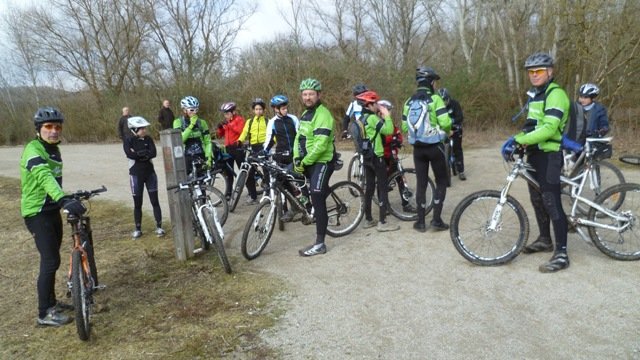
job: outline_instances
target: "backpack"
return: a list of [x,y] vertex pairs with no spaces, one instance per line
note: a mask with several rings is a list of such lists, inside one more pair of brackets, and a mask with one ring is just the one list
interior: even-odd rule
[[[567,121],[564,125],[562,132],[564,136],[574,141],[579,141],[579,138],[582,132],[586,130],[587,125],[585,120],[583,111],[581,106],[580,106],[574,101],[570,101],[569,112],[567,119]],[[543,112],[546,107],[546,100],[550,93],[554,90],[561,87],[554,87],[546,93],[545,98],[543,102]],[[578,123],[579,118],[583,123]]]
[[375,157],[374,148],[374,141],[380,130],[383,124],[376,125],[376,131],[372,139],[368,139],[365,129],[367,122],[368,115],[364,115],[358,119],[354,119],[349,126],[349,132],[351,135],[354,142],[356,151],[361,155],[365,161],[371,161]]
[[431,123],[429,115],[429,105],[433,100],[429,98],[427,99],[415,99],[409,100],[408,106],[407,123],[409,129],[408,133],[409,137],[409,143],[413,145],[418,141],[427,144],[433,144],[443,142],[444,134],[440,129],[438,125],[434,126]]

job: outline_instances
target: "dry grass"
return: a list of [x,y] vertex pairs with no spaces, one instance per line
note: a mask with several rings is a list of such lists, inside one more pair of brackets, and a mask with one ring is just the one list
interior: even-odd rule
[[[149,236],[135,242],[129,239],[130,210],[115,203],[97,200],[91,201],[97,264],[101,282],[109,287],[96,295],[96,312],[92,320],[93,331],[91,340],[86,344],[78,339],[74,323],[57,329],[36,327],[37,301],[35,287],[39,262],[38,253],[19,213],[19,184],[17,180],[0,177],[0,212],[5,214],[0,220],[1,263],[0,268],[0,312],[3,322],[0,332],[0,359],[49,359],[90,357],[107,359],[174,358],[215,358],[226,356],[256,358],[270,358],[278,356],[275,351],[261,346],[256,337],[260,331],[273,325],[281,310],[273,304],[274,295],[284,287],[282,283],[265,275],[249,272],[245,261],[233,261],[234,275],[225,275],[215,254],[209,253],[185,262],[175,261],[171,236],[161,239]],[[68,263],[69,238],[66,227],[61,251],[63,260],[57,276],[56,293],[59,298],[65,300]]]

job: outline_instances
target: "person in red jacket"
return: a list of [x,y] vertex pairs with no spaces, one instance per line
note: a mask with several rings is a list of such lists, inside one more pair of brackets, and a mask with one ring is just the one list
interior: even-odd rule
[[220,110],[224,115],[224,120],[217,126],[217,136],[220,138],[224,137],[224,143],[227,153],[232,157],[228,160],[232,170],[235,162],[239,170],[241,164],[244,160],[244,154],[238,140],[241,133],[244,127],[245,119],[237,113],[236,109],[237,105],[233,102],[226,102],[221,105]]

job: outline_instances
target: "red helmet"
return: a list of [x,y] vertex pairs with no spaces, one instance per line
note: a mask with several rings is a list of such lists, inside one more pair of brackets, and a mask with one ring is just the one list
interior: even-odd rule
[[380,97],[375,91],[369,90],[362,93],[355,96],[355,97],[359,104],[364,105],[370,104],[371,103],[375,103],[380,100]]

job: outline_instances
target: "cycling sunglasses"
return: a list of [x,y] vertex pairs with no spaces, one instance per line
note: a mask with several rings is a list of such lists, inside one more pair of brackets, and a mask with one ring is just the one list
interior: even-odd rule
[[546,70],[547,72],[547,68],[536,68],[534,69],[528,69],[528,74],[530,75],[534,75],[534,74],[538,76],[543,74]]
[[58,131],[62,130],[62,124],[54,123],[46,123],[48,124],[44,124],[41,126],[47,130],[51,130],[54,129]]

